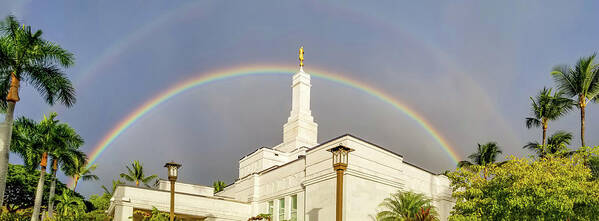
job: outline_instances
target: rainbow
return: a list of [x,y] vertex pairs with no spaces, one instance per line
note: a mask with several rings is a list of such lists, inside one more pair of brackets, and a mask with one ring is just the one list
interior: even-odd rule
[[[269,75],[290,75],[297,72],[297,68],[293,68],[273,65],[264,65],[260,66],[246,66],[214,71],[207,74],[202,74],[173,86],[147,101],[124,118],[93,148],[88,165],[92,165],[111,144],[133,124],[149,112],[159,105],[170,99],[191,89],[197,87],[216,81],[246,76]],[[385,93],[361,82],[347,78],[343,76],[326,71],[309,68],[308,73],[315,77],[331,81],[348,87],[357,89],[375,97],[407,115],[418,123],[441,147],[454,163],[458,162],[460,158],[456,151],[442,135],[422,116],[404,104]]]

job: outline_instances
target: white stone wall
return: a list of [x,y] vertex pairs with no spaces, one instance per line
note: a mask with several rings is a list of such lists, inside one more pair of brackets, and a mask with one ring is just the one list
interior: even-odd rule
[[[180,193],[175,193],[175,213],[199,217],[208,217],[208,220],[231,220],[246,221],[251,215],[251,209],[249,204],[229,199],[216,197],[212,197]],[[117,187],[113,196],[109,213],[114,214],[114,220],[121,221],[130,221],[129,217],[132,217],[134,209],[150,210],[154,207],[162,211],[170,211],[170,192],[161,190],[128,186],[121,185]]]
[[340,144],[355,150],[349,154],[349,164],[344,177],[344,220],[373,220],[379,208],[379,204],[392,193],[402,190],[408,190],[424,194],[433,199],[434,203],[438,210],[441,220],[446,220],[453,205],[450,195],[449,180],[441,175],[437,175],[403,162],[403,157],[379,147],[351,136],[342,136],[319,146],[307,152],[306,157],[306,180],[304,184],[306,188],[306,220],[314,219],[325,220],[334,219],[336,176],[332,168],[331,153],[325,151]]
[[[209,196],[214,196],[214,189],[215,188],[206,186],[177,182],[175,182],[175,188],[176,192],[183,193],[198,195]],[[159,183],[158,188],[159,190],[170,191],[170,181],[166,180],[160,180]]]
[[[243,220],[261,213],[268,213],[268,204],[271,200],[274,205],[273,221],[279,221],[279,198],[285,201],[285,219],[289,219],[291,212],[291,196],[297,195],[298,211],[298,220],[302,221],[335,220],[335,206],[336,175],[332,167],[331,153],[327,149],[342,145],[355,149],[349,156],[349,164],[344,177],[344,220],[374,220],[379,204],[392,193],[402,190],[408,190],[424,194],[432,198],[442,220],[446,220],[453,205],[448,180],[445,176],[433,174],[403,161],[403,157],[375,145],[351,136],[345,135],[308,150],[304,148],[289,153],[285,153],[263,148],[243,158],[240,162],[240,167],[246,167],[254,162],[266,162],[265,158],[272,158],[278,152],[281,160],[278,165],[246,174],[214,196],[210,196],[208,191],[209,187],[177,183],[176,190],[191,194],[177,194],[177,212],[187,214],[204,214],[211,213],[210,217],[237,217],[232,220]],[[151,209],[151,205],[158,205],[159,210],[168,211],[168,194],[167,181],[160,185],[160,190],[151,190],[143,188],[131,188],[119,187],[115,199],[127,199],[131,201],[115,200],[112,212],[119,217],[128,216],[133,208]]]
[[277,165],[281,165],[290,161],[288,157],[288,154],[278,151],[267,148],[261,148],[256,151],[250,155],[246,156],[239,161],[239,178],[242,178],[250,174],[259,172]]
[[404,163],[402,167],[404,171],[402,176],[406,178],[405,189],[415,192],[424,194],[433,199],[434,205],[438,210],[441,220],[446,220],[449,216],[450,211],[454,204],[451,198],[451,193],[450,182],[446,176],[433,174],[410,164]]

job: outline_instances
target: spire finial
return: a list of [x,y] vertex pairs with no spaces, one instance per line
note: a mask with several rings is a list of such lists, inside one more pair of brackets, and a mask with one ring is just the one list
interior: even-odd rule
[[303,54],[304,54],[303,46],[301,46],[299,50],[299,57],[300,63],[300,67],[302,67],[305,65],[303,64],[304,58]]

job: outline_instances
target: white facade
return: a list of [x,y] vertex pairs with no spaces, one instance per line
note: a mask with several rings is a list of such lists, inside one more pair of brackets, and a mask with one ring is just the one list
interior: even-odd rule
[[[283,143],[272,148],[260,148],[239,160],[239,178],[216,195],[212,193],[212,187],[180,183],[176,184],[175,213],[185,216],[190,220],[246,220],[259,214],[272,214],[273,221],[289,220],[310,221],[327,221],[335,219],[335,203],[336,177],[332,165],[332,155],[328,149],[341,145],[354,149],[349,156],[349,164],[344,176],[343,207],[344,220],[373,220],[381,202],[392,193],[401,190],[408,190],[424,194],[432,198],[442,220],[446,220],[453,205],[449,181],[445,176],[434,174],[404,161],[402,156],[351,135],[343,135],[317,145],[317,125],[314,121],[310,109],[310,75],[301,70],[293,76],[292,91],[292,109],[288,121],[283,128]],[[166,181],[162,181],[157,189],[142,188],[121,185],[116,189],[108,212],[114,215],[114,220],[131,220],[134,210],[151,210],[153,206],[162,211],[169,211],[170,186]]]

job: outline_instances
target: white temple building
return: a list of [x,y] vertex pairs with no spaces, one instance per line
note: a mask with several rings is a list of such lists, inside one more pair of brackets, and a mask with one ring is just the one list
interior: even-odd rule
[[[187,220],[231,220],[244,221],[259,214],[271,214],[273,221],[291,220],[306,221],[328,221],[335,220],[336,196],[336,174],[332,166],[332,154],[326,150],[341,145],[354,149],[349,155],[349,163],[344,175],[343,196],[343,219],[349,221],[374,220],[380,204],[384,199],[399,190],[406,190],[422,193],[433,199],[441,220],[446,220],[453,205],[448,179],[443,175],[436,174],[404,161],[403,156],[352,135],[345,134],[322,143],[317,143],[318,127],[311,114],[310,103],[311,76],[300,65],[299,71],[293,75],[292,86],[292,108],[287,122],[283,127],[283,143],[271,148],[263,147],[239,159],[239,175],[235,182],[229,185],[222,191],[213,194],[213,187],[177,182],[175,188],[175,214]],[[170,207],[170,181],[161,181],[158,189],[121,185],[115,190],[108,213],[114,216],[114,220],[139,220],[134,214],[136,210],[149,211],[154,207],[162,211],[168,212]]]

